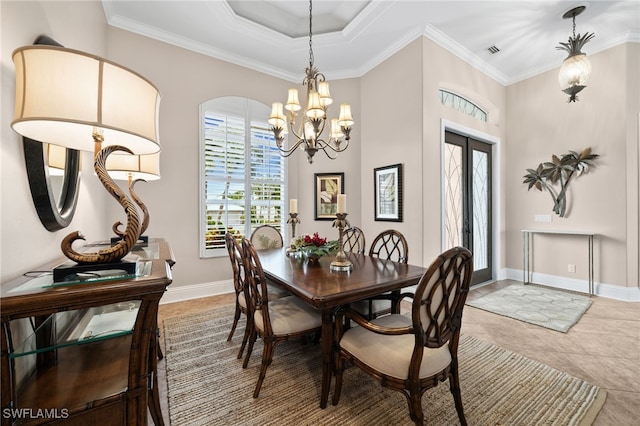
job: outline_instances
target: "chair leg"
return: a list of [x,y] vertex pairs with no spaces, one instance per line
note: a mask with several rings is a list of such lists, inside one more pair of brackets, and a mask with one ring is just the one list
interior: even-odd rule
[[264,346],[261,369],[256,387],[254,391],[253,398],[258,398],[266,373],[267,368],[271,364],[274,352],[275,346],[274,341],[264,340]]
[[247,315],[247,322],[244,333],[242,342],[237,357],[237,359],[241,359],[245,348],[248,341],[250,337],[252,328],[252,324]]
[[227,341],[230,341],[234,333],[240,317],[241,313],[240,305],[238,303],[236,299],[236,302],[234,318],[233,324],[230,332],[227,338]]
[[452,360],[451,366],[451,370],[449,378],[450,386],[450,390],[453,396],[456,409],[460,422],[462,426],[466,426],[467,424],[463,409],[461,394],[457,360]]
[[251,329],[249,337],[249,343],[243,364],[243,368],[247,368],[248,363],[253,349],[254,344],[257,338],[257,332],[255,328],[256,327],[251,327]]
[[409,398],[408,397],[410,416],[411,418],[416,425],[424,425],[424,416],[422,408],[422,400],[420,391],[418,389],[414,391],[410,391]]
[[341,391],[343,379],[344,361],[340,355],[338,354],[335,361],[335,373],[334,371],[335,379],[335,385],[334,392],[332,400],[332,405],[337,405],[339,401],[341,395]]

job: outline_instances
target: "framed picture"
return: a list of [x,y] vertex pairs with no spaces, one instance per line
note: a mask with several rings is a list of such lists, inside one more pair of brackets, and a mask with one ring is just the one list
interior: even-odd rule
[[403,210],[402,197],[402,184],[403,180],[402,171],[402,163],[374,169],[374,209],[376,221],[387,221],[402,222],[402,214]]
[[338,194],[344,194],[344,173],[314,173],[315,181],[315,220],[333,220],[336,218]]

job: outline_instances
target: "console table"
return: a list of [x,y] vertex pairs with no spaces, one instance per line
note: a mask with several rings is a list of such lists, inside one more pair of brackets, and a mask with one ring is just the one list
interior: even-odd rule
[[[156,373],[158,352],[157,315],[159,301],[171,281],[171,268],[175,262],[170,246],[163,239],[151,239],[145,247],[136,246],[128,256],[136,260],[136,273],[132,275],[121,271],[111,271],[85,275],[73,281],[54,283],[51,271],[66,258],[48,264],[17,279],[2,284],[0,288],[1,344],[0,370],[2,382],[1,409],[1,425],[61,423],[76,425],[147,425],[147,406],[156,425],[163,424],[158,394]],[[91,252],[100,244],[89,246]]]
[[531,283],[531,279],[532,269],[530,259],[533,246],[533,234],[558,235],[581,236],[586,237],[588,248],[588,286],[589,294],[595,294],[594,283],[594,251],[593,246],[594,238],[596,234],[592,232],[564,230],[537,230],[527,229],[522,230],[523,236],[523,280],[525,285]]

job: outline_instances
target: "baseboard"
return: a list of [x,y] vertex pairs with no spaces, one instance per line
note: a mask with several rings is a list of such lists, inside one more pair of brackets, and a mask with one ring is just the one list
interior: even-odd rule
[[181,286],[169,287],[161,299],[160,304],[174,303],[189,300],[218,295],[232,293],[234,293],[233,280],[224,280],[222,281],[212,282]]
[[[531,282],[560,289],[578,292],[588,293],[588,281],[533,272]],[[629,302],[640,302],[640,288],[636,287],[623,287],[616,285],[595,282],[594,285],[595,294],[602,297]],[[504,279],[508,279],[523,282],[523,270],[505,268],[498,274]]]

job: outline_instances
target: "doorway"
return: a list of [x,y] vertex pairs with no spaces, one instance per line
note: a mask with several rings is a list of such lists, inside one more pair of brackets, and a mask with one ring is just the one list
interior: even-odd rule
[[473,253],[474,269],[471,285],[482,283],[493,278],[492,188],[492,145],[470,137],[445,130],[444,159],[444,231],[444,250],[457,246],[464,246]]

